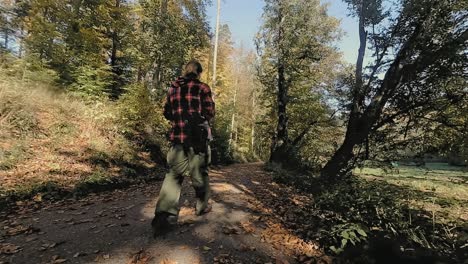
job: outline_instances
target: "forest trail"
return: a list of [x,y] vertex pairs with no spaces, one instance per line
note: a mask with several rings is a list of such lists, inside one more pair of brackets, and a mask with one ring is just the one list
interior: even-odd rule
[[204,216],[196,217],[193,210],[194,194],[189,180],[185,180],[181,201],[181,210],[177,228],[166,236],[156,239],[152,237],[150,224],[161,183],[157,182],[134,186],[126,189],[91,195],[79,200],[72,199],[52,203],[42,202],[34,209],[24,205],[17,213],[2,216],[0,244],[0,263],[178,263],[330,263],[331,259],[321,252],[317,244],[305,242],[285,228],[282,221],[289,219],[285,212],[298,208],[311,201],[311,197],[301,197],[289,188],[274,183],[270,174],[264,171],[261,162],[250,164],[238,164],[210,170],[213,210]]

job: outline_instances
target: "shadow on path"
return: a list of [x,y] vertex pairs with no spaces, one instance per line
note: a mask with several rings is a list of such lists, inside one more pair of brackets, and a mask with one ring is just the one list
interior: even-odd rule
[[213,211],[202,217],[194,217],[193,204],[194,193],[188,180],[184,184],[178,228],[164,238],[152,239],[150,224],[161,182],[155,182],[134,186],[127,189],[90,195],[80,200],[71,199],[53,203],[44,202],[35,204],[40,206],[33,210],[26,206],[19,211],[5,216],[1,223],[0,252],[0,263],[172,263],[295,263],[299,259],[304,262],[309,258],[320,259],[329,264],[330,259],[323,255],[315,244],[308,244],[290,233],[279,223],[269,220],[268,216],[278,208],[270,208],[258,201],[253,192],[252,185],[263,185],[271,183],[256,181],[256,175],[265,173],[262,169],[262,164],[246,164],[222,168],[211,172]]

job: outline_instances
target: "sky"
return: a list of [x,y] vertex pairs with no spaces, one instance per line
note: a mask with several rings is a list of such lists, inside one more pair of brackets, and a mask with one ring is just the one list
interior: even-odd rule
[[[228,24],[232,33],[234,41],[239,45],[241,42],[246,47],[254,50],[254,38],[261,24],[261,18],[264,4],[263,0],[221,0],[221,11],[220,24]],[[345,34],[340,41],[338,39],[336,45],[343,54],[344,59],[348,62],[355,64],[359,45],[358,32],[358,23],[356,19],[347,16],[347,5],[340,0],[322,0],[323,3],[329,3],[329,15],[337,18],[341,20],[341,27]],[[213,0],[213,5],[208,8],[208,15],[211,26],[214,32],[216,17],[217,0]]]

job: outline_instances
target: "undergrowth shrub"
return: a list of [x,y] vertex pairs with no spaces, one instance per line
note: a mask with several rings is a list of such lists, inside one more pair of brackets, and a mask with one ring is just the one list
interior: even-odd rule
[[70,89],[75,93],[81,96],[87,100],[95,100],[109,96],[109,88],[112,84],[112,80],[111,67],[108,65],[100,67],[101,68],[92,67],[88,65],[84,65],[77,68],[74,72],[72,77],[76,80],[70,85]]
[[127,137],[133,140],[138,141],[146,147],[151,153],[154,159],[162,163],[166,162],[164,153],[168,150],[167,138],[166,136],[170,127],[168,121],[164,119],[162,112],[162,101],[156,101],[152,96],[150,92],[145,86],[139,84],[135,84],[126,88],[126,93],[121,97],[117,103],[118,115],[118,122],[122,133]]
[[[8,197],[19,199],[30,197],[37,192],[48,191],[40,186],[50,182],[57,183],[58,188],[69,191],[77,188],[84,194],[87,187],[100,186],[98,190],[127,184],[132,179],[157,177],[155,173],[149,171],[150,166],[145,151],[151,150],[151,157],[161,155],[161,145],[165,143],[164,135],[167,130],[167,122],[163,120],[159,105],[154,103],[148,91],[142,86],[136,85],[128,88],[128,92],[118,101],[111,101],[93,88],[106,86],[105,77],[90,75],[77,83],[80,87],[61,87],[55,83],[56,74],[31,61],[21,60],[12,60],[5,64],[0,61],[0,177],[8,180],[0,182],[0,204],[10,200]],[[89,172],[99,172],[98,175]]]
[[364,248],[368,240],[375,238],[383,238],[392,239],[404,248],[432,250],[438,254],[448,256],[454,253],[454,249],[459,248],[464,245],[463,238],[466,227],[455,222],[444,223],[439,221],[426,209],[413,206],[413,200],[428,200],[427,193],[421,192],[408,187],[399,186],[377,180],[367,180],[355,177],[333,184],[327,182],[311,174],[288,171],[269,163],[266,169],[273,172],[273,179],[277,182],[293,186],[298,190],[305,193],[312,193],[314,197],[313,209],[311,209],[309,218],[318,221],[314,230],[307,230],[313,236],[308,238],[318,240],[328,249],[337,254],[344,252],[351,247],[359,247]]

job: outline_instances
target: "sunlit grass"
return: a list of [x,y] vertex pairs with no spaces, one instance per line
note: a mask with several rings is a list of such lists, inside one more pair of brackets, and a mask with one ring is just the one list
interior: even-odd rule
[[445,163],[428,163],[423,166],[397,166],[390,171],[379,168],[370,168],[356,169],[355,173],[366,179],[376,179],[385,181],[389,183],[409,189],[407,200],[411,207],[425,210],[434,214],[440,222],[461,221],[468,221],[468,173],[465,168],[461,167],[451,166]]
[[[109,167],[112,162],[121,161],[130,164],[135,162],[137,151],[133,144],[117,131],[115,119],[117,112],[116,108],[112,103],[107,101],[90,103],[79,97],[70,94],[50,83],[18,78],[7,74],[0,68],[0,198],[10,193],[26,193],[41,189],[39,185],[52,182],[58,186],[65,188],[71,188],[82,181],[86,181],[103,164]],[[111,178],[119,175],[118,172],[111,172],[111,168],[106,167],[105,176]]]

